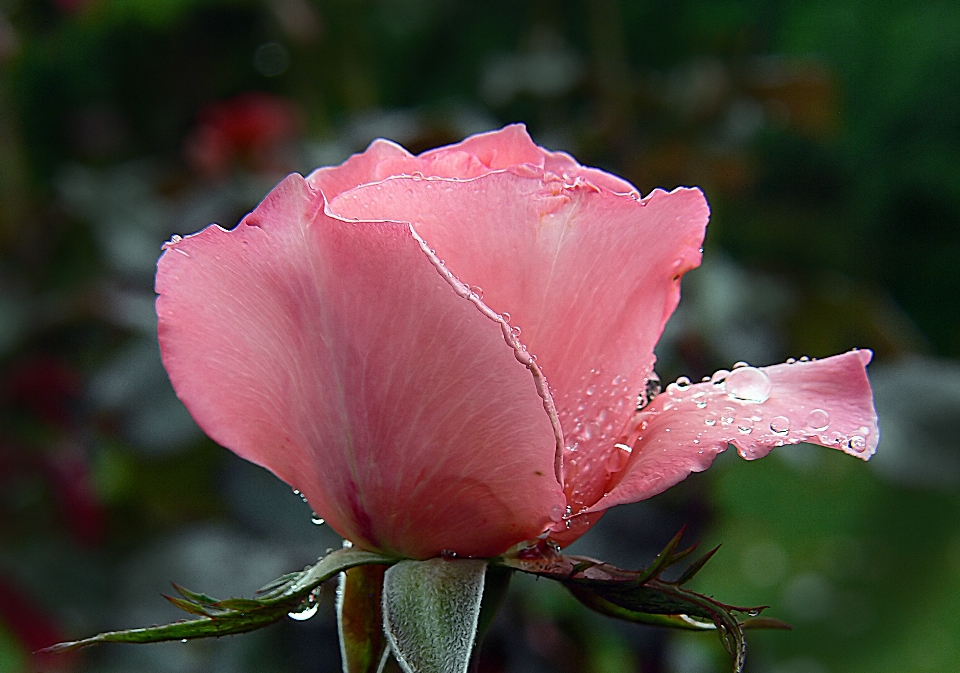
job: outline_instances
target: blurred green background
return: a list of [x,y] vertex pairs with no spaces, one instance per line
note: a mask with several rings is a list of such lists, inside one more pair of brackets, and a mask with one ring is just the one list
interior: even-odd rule
[[[180,618],[160,597],[171,580],[218,596],[248,594],[268,580],[312,561],[339,541],[283,483],[205,440],[174,396],[158,359],[151,278],[161,242],[215,221],[230,227],[286,172],[339,162],[380,135],[419,151],[511,122],[524,121],[537,142],[628,178],[645,193],[658,186],[701,185],[713,207],[703,266],[684,278],[684,298],[658,350],[661,377],[700,376],[743,359],[757,365],[868,346],[883,435],[878,455],[868,464],[816,446],[785,447],[755,464],[725,453],[712,469],[652,500],[612,511],[574,549],[632,568],[644,564],[686,521],[690,540],[724,545],[694,586],[732,604],[771,604],[770,614],[795,623],[794,632],[750,632],[750,673],[949,672],[960,670],[960,48],[960,3],[875,0],[789,1],[516,0],[0,0],[0,672],[323,672],[340,670],[330,602],[315,618],[221,641],[139,647],[109,646],[70,657],[31,657],[30,651],[53,641]],[[550,583],[518,581],[484,649],[483,672],[709,673],[730,669],[715,637],[620,624],[589,614]]]

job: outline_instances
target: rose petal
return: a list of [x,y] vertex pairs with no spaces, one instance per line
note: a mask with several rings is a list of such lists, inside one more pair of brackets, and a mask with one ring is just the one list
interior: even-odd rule
[[563,496],[554,474],[555,440],[551,423],[529,372],[505,341],[499,325],[455,293],[429,260],[407,225],[346,222],[323,214],[321,197],[298,175],[288,177],[233,231],[213,227],[169,245],[159,263],[157,286],[162,357],[178,394],[210,437],[247,459],[264,466],[305,494],[315,511],[344,536],[365,547],[417,558],[433,557],[445,549],[467,556],[489,556],[542,532],[563,508]]
[[849,454],[866,460],[874,453],[879,439],[877,420],[865,367],[872,357],[870,350],[861,350],[814,361],[735,370],[722,385],[706,382],[679,389],[673,384],[637,415],[639,436],[633,444],[632,454],[615,487],[587,511],[598,512],[618,504],[638,501],[660,493],[687,477],[690,473],[704,471],[729,443],[734,444],[742,457],[751,460],[764,456],[777,446],[807,442],[840,449]]
[[328,202],[344,191],[351,189],[359,184],[378,181],[393,175],[411,175],[421,169],[419,160],[402,147],[388,140],[375,139],[363,153],[351,155],[342,165],[318,168],[305,178],[308,184],[314,190],[322,192]]
[[330,208],[345,218],[384,219],[410,222],[459,280],[482,289],[483,302],[499,313],[510,314],[510,323],[520,329],[520,339],[537,358],[553,393],[568,449],[564,462],[564,484],[571,506],[591,505],[603,494],[609,475],[606,463],[610,448],[625,431],[634,411],[636,397],[653,366],[653,348],[679,298],[679,276],[697,265],[709,210],[700,190],[656,191],[642,201],[582,183],[567,185],[508,172],[494,172],[467,182],[439,179],[393,178],[345,192],[331,202]]

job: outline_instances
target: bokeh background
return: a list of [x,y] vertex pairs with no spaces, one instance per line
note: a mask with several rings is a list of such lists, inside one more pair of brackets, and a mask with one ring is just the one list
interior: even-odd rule
[[[628,178],[645,193],[657,186],[701,185],[713,206],[703,267],[684,278],[684,298],[658,350],[661,378],[699,377],[743,359],[757,365],[869,346],[877,355],[871,367],[883,433],[878,455],[867,464],[820,447],[786,447],[750,464],[729,451],[708,471],[647,502],[614,510],[574,549],[629,567],[643,565],[686,522],[689,540],[724,546],[693,585],[731,604],[771,604],[770,614],[795,623],[794,632],[750,632],[750,673],[952,672],[960,669],[960,116],[960,6],[954,1],[756,0],[0,0],[0,672],[315,673],[340,670],[330,599],[313,619],[219,641],[149,646],[108,646],[69,657],[32,657],[29,652],[53,641],[180,618],[160,596],[172,581],[219,596],[248,595],[271,578],[311,562],[340,541],[284,484],[205,439],[174,396],[158,358],[151,281],[162,241],[216,222],[232,227],[284,173],[338,162],[381,135],[419,151],[511,122],[524,121],[537,142]],[[483,672],[708,673],[730,670],[729,660],[713,635],[677,633],[614,622],[588,613],[552,583],[518,580],[484,650]]]

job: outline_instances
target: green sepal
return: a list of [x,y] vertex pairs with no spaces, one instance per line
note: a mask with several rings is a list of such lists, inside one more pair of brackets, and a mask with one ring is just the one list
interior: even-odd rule
[[402,561],[388,568],[384,576],[383,595],[383,625],[394,657],[405,673],[467,673],[476,636],[488,562],[484,560],[435,558],[422,561]]
[[[521,550],[516,555],[500,557],[493,562],[506,567],[561,582],[585,606],[605,615],[623,620],[697,631],[716,630],[724,646],[734,659],[734,670],[740,672],[744,664],[746,648],[744,629],[782,629],[791,627],[780,620],[756,617],[767,606],[741,607],[724,604],[704,595],[686,589],[681,586],[693,577],[718,550],[714,549],[694,561],[675,581],[661,579],[663,571],[690,556],[696,547],[676,552],[683,532],[682,528],[647,568],[635,571],[624,570],[590,558],[561,555],[547,543]],[[735,613],[749,616],[742,621],[736,617]]]
[[355,567],[341,573],[337,597],[337,614],[343,673],[378,673],[387,645],[382,624],[382,595],[383,579],[386,565],[367,565]]
[[683,585],[695,576],[720,548],[720,544],[700,557],[689,565],[674,582],[676,585]]
[[148,643],[222,636],[247,632],[268,626],[284,618],[288,613],[296,611],[300,606],[321,583],[343,571],[357,566],[374,564],[387,565],[396,563],[398,559],[353,548],[345,548],[332,552],[301,572],[288,574],[269,584],[270,590],[257,599],[233,598],[218,600],[204,594],[196,593],[174,584],[174,588],[183,598],[164,596],[168,601],[187,612],[203,616],[198,619],[181,621],[165,625],[101,633],[95,636],[76,641],[62,643],[46,648],[42,652],[65,652],[104,642],[133,643]]

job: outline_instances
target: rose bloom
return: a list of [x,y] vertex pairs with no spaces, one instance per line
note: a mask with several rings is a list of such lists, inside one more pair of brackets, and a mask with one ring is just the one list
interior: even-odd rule
[[542,150],[518,124],[415,156],[383,139],[341,165],[287,177],[232,231],[215,226],[166,244],[156,279],[161,354],[175,389],[200,426],[217,442],[273,473],[304,495],[315,511],[345,538],[363,548],[418,559],[449,553],[471,557],[493,557],[521,542],[546,536],[564,546],[586,531],[609,506],[650,498],[710,464],[731,442],[746,459],[760,458],[776,446],[806,441],[833,447],[865,459],[873,453],[879,436],[866,369],[870,351],[762,368],[741,367],[706,382],[673,384],[638,411],[638,400],[653,372],[655,345],[678,302],[681,275],[699,264],[709,210],[699,189],[655,190],[644,198],[623,179],[579,164],[567,154]]

